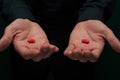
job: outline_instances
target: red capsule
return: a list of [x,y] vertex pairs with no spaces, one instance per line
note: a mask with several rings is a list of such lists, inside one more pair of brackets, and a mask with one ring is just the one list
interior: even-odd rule
[[87,44],[89,44],[89,40],[87,39],[82,39],[81,42]]
[[26,41],[29,43],[35,43],[35,39],[31,38]]

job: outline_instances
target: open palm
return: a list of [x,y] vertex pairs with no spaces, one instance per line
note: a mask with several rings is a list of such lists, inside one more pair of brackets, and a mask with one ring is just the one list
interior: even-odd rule
[[[35,61],[41,61],[39,60],[44,59],[48,57],[53,53],[58,51],[58,48],[54,45],[50,44],[45,33],[40,26],[36,23],[32,22],[28,20],[19,20],[19,19],[15,21],[7,27],[5,37],[6,35],[9,36],[8,32],[12,34],[12,35],[14,35],[9,37],[12,38],[13,41],[14,47],[19,54],[24,58],[28,60],[29,59],[33,59]],[[29,39],[31,38],[35,39],[35,43],[28,43],[27,40]],[[11,37],[15,37],[13,38]],[[3,38],[4,40],[4,37]]]
[[[120,44],[118,40],[109,28],[101,22],[96,20],[89,20],[87,21],[78,23],[73,30],[70,36],[70,38],[68,46],[65,51],[64,54],[70,58],[71,59],[75,60],[79,60],[81,62],[88,62],[86,61],[96,62],[98,59],[104,47],[105,41],[106,40],[108,41],[113,48],[114,49],[118,52],[120,52]],[[84,38],[89,40],[89,43],[88,44],[84,43],[83,44],[81,40],[84,39]],[[117,45],[114,44],[117,43]],[[110,35],[112,36],[109,36]]]

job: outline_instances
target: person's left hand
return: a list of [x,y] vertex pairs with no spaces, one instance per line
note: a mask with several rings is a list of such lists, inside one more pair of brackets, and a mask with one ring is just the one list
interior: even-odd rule
[[[105,42],[106,39],[115,51],[120,52],[120,45],[119,41],[115,36],[111,30],[103,23],[101,21],[95,20],[87,20],[89,21],[84,21],[77,24],[73,30],[70,36],[70,38],[68,46],[64,52],[64,56],[65,55],[69,58],[73,60],[79,60],[81,62],[85,62],[89,61],[92,62],[96,62],[98,59],[100,55],[103,50]],[[84,39],[84,38],[89,40],[89,43],[84,43],[80,40]]]

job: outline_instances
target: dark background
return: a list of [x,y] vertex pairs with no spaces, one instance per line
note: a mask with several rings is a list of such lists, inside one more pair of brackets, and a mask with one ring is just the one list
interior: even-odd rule
[[[117,53],[113,51],[113,50],[108,43],[105,45],[105,46],[104,50],[100,58],[96,64],[96,68],[95,72],[96,70],[95,74],[96,80],[120,80],[120,53]],[[119,21],[120,17],[120,0],[115,0],[117,1],[116,4],[114,12],[113,10],[113,14],[112,16],[108,21],[106,24],[109,28],[111,28],[114,33],[120,41],[120,19]]]
[[[0,53],[0,80],[11,80],[11,69],[10,66],[11,68],[10,63],[10,56],[9,49],[8,47],[5,51],[1,52]],[[0,16],[0,37],[3,35],[4,31],[4,26],[6,26],[5,20],[4,22],[3,20]]]
[[[98,80],[120,80],[120,54],[113,51],[113,50],[107,42],[105,46],[105,47],[101,56],[98,61],[99,62],[94,63],[96,64],[95,71],[95,79]],[[4,50],[6,51],[0,52],[0,80],[11,80],[12,71],[11,70],[10,58],[9,47],[8,49]],[[115,8],[112,16],[108,21],[106,24],[108,27],[112,29],[115,34],[119,39],[120,41],[120,19],[119,21],[120,15],[120,0],[117,0]],[[6,26],[6,24],[0,16],[0,38],[3,35],[4,31],[3,25],[4,26]],[[48,80],[53,80],[54,76],[50,73],[49,77],[48,75]]]

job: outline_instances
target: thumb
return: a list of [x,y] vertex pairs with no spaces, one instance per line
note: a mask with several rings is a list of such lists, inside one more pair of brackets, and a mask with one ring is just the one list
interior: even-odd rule
[[1,39],[0,40],[0,51],[3,51],[4,50],[11,44],[13,36],[14,36],[14,33],[12,29],[6,28],[4,33]]
[[105,33],[105,37],[104,37],[115,51],[119,53],[120,53],[120,42],[114,34],[109,28]]

